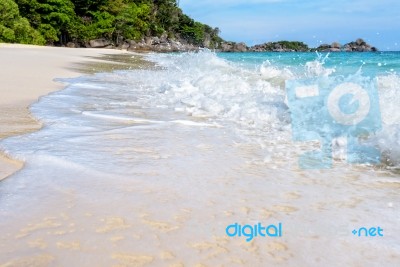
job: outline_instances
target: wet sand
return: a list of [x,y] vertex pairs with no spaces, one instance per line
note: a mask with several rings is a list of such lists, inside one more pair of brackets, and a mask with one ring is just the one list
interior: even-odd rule
[[[77,49],[11,44],[0,44],[0,77],[1,81],[0,92],[0,139],[15,135],[31,132],[40,129],[41,124],[31,116],[28,109],[31,104],[38,100],[39,97],[54,91],[62,89],[64,85],[55,81],[54,78],[63,78],[76,77],[84,74],[102,71],[108,71],[117,68],[125,69],[133,67],[120,59],[123,58],[132,57],[132,53],[124,51],[107,49]],[[24,164],[14,160],[5,155],[0,153],[0,180],[4,179],[21,168]]]

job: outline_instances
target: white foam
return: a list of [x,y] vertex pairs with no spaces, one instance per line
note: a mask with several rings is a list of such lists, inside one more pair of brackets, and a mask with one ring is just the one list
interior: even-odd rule
[[216,123],[207,123],[197,122],[186,120],[173,120],[171,122],[188,126],[205,127],[222,127]]

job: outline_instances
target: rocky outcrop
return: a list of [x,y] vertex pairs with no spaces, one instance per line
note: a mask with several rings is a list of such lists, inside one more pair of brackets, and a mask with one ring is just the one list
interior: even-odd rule
[[[98,39],[89,41],[85,46],[92,48],[114,48],[131,51],[142,52],[152,52],[150,51],[159,52],[176,52],[195,51],[199,51],[200,47],[190,44],[183,40],[179,40],[169,39],[165,34],[160,37],[146,37],[139,41],[129,40],[121,40],[117,46],[105,39]],[[70,43],[69,47],[79,47],[78,44],[71,45]]]
[[111,42],[108,40],[103,38],[101,39],[90,40],[89,43],[90,47],[95,48],[103,48],[107,47],[111,45]]
[[373,52],[378,51],[377,48],[374,47],[364,41],[364,40],[360,38],[353,42],[348,43],[342,48],[347,52]]
[[356,41],[348,43],[344,45],[343,46],[336,42],[332,43],[331,45],[325,44],[320,45],[319,47],[315,49],[316,51],[327,52],[343,52],[341,51],[348,52],[372,52],[379,51],[374,47],[366,43],[363,39],[360,38],[356,40]]
[[183,43],[181,41],[171,40],[167,38],[151,37],[147,37],[138,42],[131,40],[125,41],[121,48],[125,48],[129,51],[133,51],[144,52],[148,51],[161,52],[175,52],[194,51],[198,51],[200,48],[191,44]]
[[318,47],[315,49],[316,51],[325,52],[338,52],[342,51],[342,46],[341,44],[337,42],[333,42],[333,43],[329,45],[330,44],[323,44]]
[[242,43],[228,42],[223,42],[225,43],[221,43],[221,47],[220,51],[223,52],[247,52],[248,50],[248,48],[245,43],[241,42]]
[[73,42],[68,42],[66,45],[66,47],[71,48],[75,48],[79,47],[79,45]]
[[[316,48],[310,49],[305,43],[296,41],[287,41],[269,42],[248,47],[245,43],[227,42],[222,42],[216,50],[220,52],[306,52],[310,51],[333,52],[369,52],[378,51],[375,47],[371,46],[362,39],[358,39],[355,41],[342,45],[338,42],[334,42],[331,44],[323,44]],[[206,38],[201,47],[189,43],[185,40],[178,37],[173,39],[170,38],[165,34],[158,37],[146,37],[139,41],[118,39],[118,44],[114,45],[111,41],[103,38],[99,39],[91,40],[83,46],[95,48],[116,48],[131,51],[144,52],[148,52],[152,51],[157,52],[178,52],[197,51],[204,47],[206,48],[210,46],[210,41]],[[68,43],[67,47],[80,47],[79,43]]]
[[250,47],[249,51],[256,52],[306,52],[310,50],[307,45],[302,42],[293,41],[281,41],[277,42],[269,42],[262,44],[257,45]]

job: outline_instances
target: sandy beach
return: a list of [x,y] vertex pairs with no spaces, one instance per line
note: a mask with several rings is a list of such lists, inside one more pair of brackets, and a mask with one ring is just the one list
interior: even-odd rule
[[[208,51],[196,53],[138,55],[120,51],[20,46],[1,46],[0,51],[2,62],[1,136],[15,136],[0,140],[0,148],[25,164],[3,159],[2,176],[18,171],[0,183],[0,266],[300,266],[376,266],[375,262],[386,262],[385,266],[395,266],[399,259],[399,216],[399,175],[383,166],[349,164],[338,156],[332,161],[332,169],[306,169],[299,166],[299,157],[312,148],[312,144],[297,144],[293,140],[285,99],[285,91],[280,86],[280,81],[288,79],[284,68],[262,64],[269,57],[287,57],[291,67],[318,65],[319,61],[310,53],[301,66],[290,54],[260,54],[259,68],[243,66],[241,58],[246,54],[218,54]],[[392,115],[398,106],[397,94],[391,94],[398,86],[398,77],[383,76],[381,84],[382,121],[397,119]],[[389,145],[394,136],[389,128],[381,133]],[[64,87],[52,79],[75,76]],[[383,235],[366,236],[367,227]],[[28,111],[43,122],[44,128],[32,118]],[[262,236],[257,230],[272,229]],[[271,73],[280,75],[271,80]],[[330,66],[324,66],[325,74]]]
[[[30,115],[28,107],[42,96],[54,91],[62,89],[64,85],[53,80],[56,78],[65,78],[74,77],[82,75],[82,69],[78,68],[78,65],[86,63],[98,63],[103,62],[97,58],[105,55],[115,55],[126,54],[126,51],[97,49],[77,49],[54,47],[46,47],[29,45],[9,44],[0,44],[0,58],[2,63],[0,67],[1,86],[0,87],[0,138],[21,134],[37,130],[41,127],[41,124]],[[0,180],[3,179],[21,168],[23,164],[8,157],[0,154]]]

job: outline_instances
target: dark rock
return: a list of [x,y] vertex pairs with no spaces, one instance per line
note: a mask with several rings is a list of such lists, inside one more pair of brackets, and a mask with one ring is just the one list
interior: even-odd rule
[[103,38],[101,39],[90,40],[89,43],[90,47],[95,48],[103,48],[108,46],[112,44],[111,43],[109,40]]
[[247,52],[248,50],[248,48],[245,43],[241,42],[242,43],[225,42],[227,43],[222,43],[220,47],[221,52]]
[[76,48],[80,46],[78,45],[76,45],[78,44],[71,42],[69,42],[65,45],[70,48]]
[[234,44],[233,48],[233,52],[247,52],[248,49],[245,43],[241,42],[242,43],[238,43]]
[[221,51],[224,52],[232,52],[233,50],[233,44],[231,43],[222,43],[221,46]]

